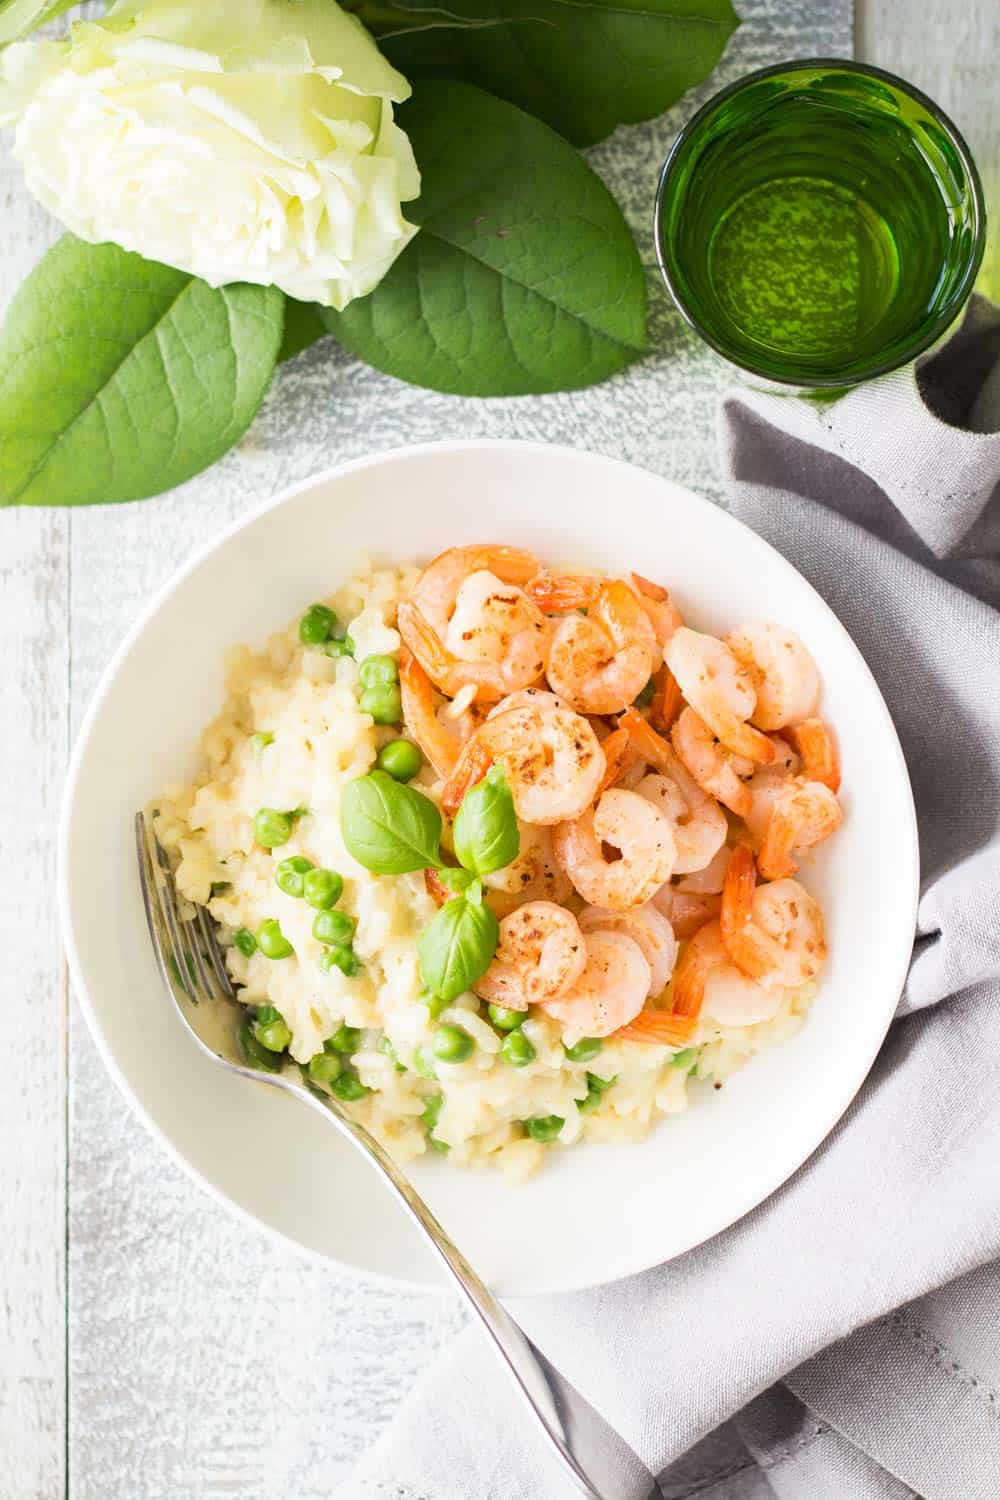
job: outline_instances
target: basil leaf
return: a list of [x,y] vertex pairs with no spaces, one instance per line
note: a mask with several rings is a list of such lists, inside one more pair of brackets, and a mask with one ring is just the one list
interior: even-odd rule
[[476,396],[511,396],[578,388],[604,379],[638,359],[645,350],[646,280],[637,249],[616,201],[581,156],[545,125],[504,102],[463,83],[438,79],[398,109],[398,124],[409,134],[422,174],[421,194],[406,215],[422,227],[373,292],[338,312],[322,309],[324,324],[348,350],[386,374],[445,393]]
[[518,827],[512,796],[502,767],[493,765],[485,778],[467,792],[455,818],[453,835],[455,852],[462,865],[480,877],[507,866],[518,857],[520,844]]
[[421,979],[424,985],[442,1000],[451,1001],[471,987],[487,969],[495,953],[499,938],[499,926],[493,911],[484,903],[476,904],[457,896],[445,904],[420,936],[417,944]]
[[[398,2],[382,26],[382,50],[414,85],[415,96],[425,93],[421,78],[432,74],[431,92],[442,76],[464,79],[540,118],[578,146],[594,143],[622,124],[658,117],[688,89],[704,80],[717,64],[738,22],[730,0],[445,0],[455,21],[393,36]],[[415,16],[423,12],[430,22],[439,0],[407,0],[403,8]],[[509,24],[478,29],[468,22],[504,18]],[[561,203],[553,198],[549,211],[558,215]]]
[[0,337],[0,504],[65,505],[134,500],[170,489],[219,459],[248,429],[269,383],[282,337],[285,296],[276,288],[233,284],[215,290],[195,277],[108,244],[90,245],[67,234],[46,254],[14,295]]
[[396,875],[436,866],[440,861],[441,816],[435,804],[417,790],[395,780],[385,772],[377,770],[348,783],[342,794],[340,810],[341,833],[349,853],[363,866],[377,874]]
[[476,882],[476,878],[469,870],[444,867],[437,871],[439,882],[456,895],[466,895],[470,889]]

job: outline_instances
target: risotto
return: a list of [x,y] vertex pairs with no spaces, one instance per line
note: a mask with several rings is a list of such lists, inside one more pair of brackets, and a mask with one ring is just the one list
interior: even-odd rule
[[209,908],[243,1006],[246,1060],[261,1068],[299,1067],[309,1087],[332,1095],[402,1162],[434,1149],[455,1165],[493,1164],[520,1180],[556,1146],[639,1139],[657,1117],[685,1110],[692,1089],[716,1088],[757,1051],[788,1039],[804,1021],[824,955],[821,915],[795,879],[793,854],[835,828],[835,753],[814,709],[819,690],[800,642],[785,631],[778,667],[769,661],[771,627],[743,627],[722,644],[685,627],[664,590],[632,574],[627,581],[550,574],[512,549],[455,549],[449,572],[361,565],[356,576],[259,651],[240,646],[227,660],[225,705],[203,737],[204,770],[192,785],[169,787],[154,805],[155,830],[186,900]]

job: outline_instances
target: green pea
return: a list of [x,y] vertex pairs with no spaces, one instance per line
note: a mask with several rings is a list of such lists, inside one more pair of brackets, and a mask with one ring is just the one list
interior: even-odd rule
[[274,737],[273,733],[269,732],[256,732],[250,737],[250,742],[253,752],[258,755],[268,746],[273,743]]
[[655,678],[650,678],[646,685],[633,701],[633,705],[638,708],[648,707],[652,702],[655,695],[655,691],[656,687]]
[[339,1076],[343,1067],[341,1059],[335,1054],[321,1052],[310,1059],[307,1068],[308,1078],[313,1082],[320,1084],[331,1085]]
[[679,1068],[688,1068],[696,1061],[698,1054],[698,1049],[693,1047],[681,1050],[674,1054],[671,1060],[673,1066]]
[[293,830],[295,818],[295,813],[263,807],[255,815],[253,821],[253,829],[256,842],[265,848],[272,848],[286,843],[290,837]]
[[488,1007],[488,1015],[490,1020],[497,1029],[510,1032],[517,1030],[527,1018],[529,1012],[511,1009],[490,1003]]
[[348,1055],[352,1055],[358,1051],[361,1041],[361,1031],[357,1028],[349,1027],[343,1022],[334,1034],[324,1042],[324,1050],[329,1053]]
[[402,712],[401,697],[398,686],[378,684],[370,688],[365,688],[358,702],[362,712],[369,714],[378,725],[394,725],[400,722]]
[[379,1039],[377,1045],[378,1050],[388,1057],[392,1063],[397,1073],[406,1073],[406,1068],[400,1061],[398,1055],[393,1045],[387,1036],[384,1033]]
[[475,1042],[472,1036],[460,1026],[446,1023],[438,1027],[434,1034],[433,1043],[433,1052],[438,1059],[448,1062],[457,1063],[467,1060],[475,1049]]
[[312,861],[302,855],[287,857],[278,863],[275,873],[275,884],[286,894],[293,897],[301,897],[304,892],[304,876],[313,869]]
[[602,1041],[598,1038],[588,1038],[584,1037],[572,1047],[563,1047],[567,1059],[573,1062],[587,1062],[599,1055],[602,1049]]
[[423,758],[419,749],[410,740],[400,738],[390,741],[379,751],[376,765],[400,782],[409,782],[419,771],[423,763]]
[[328,948],[319,958],[318,963],[321,972],[328,973],[335,967],[347,977],[355,977],[364,967],[350,946],[337,946]]
[[234,932],[233,941],[237,949],[247,958],[251,957],[257,949],[257,941],[253,933],[242,926]]
[[280,1053],[286,1049],[291,1039],[291,1031],[280,1012],[272,1006],[258,1007],[257,1016],[252,1026],[253,1034],[259,1043],[271,1052]]
[[419,1002],[427,1007],[429,1014],[429,1019],[436,1020],[443,1011],[448,1006],[449,1002],[441,997],[428,993],[419,996]]
[[447,1154],[450,1150],[450,1145],[434,1136],[428,1136],[427,1141],[430,1148],[435,1151],[442,1154]]
[[267,958],[276,960],[290,956],[294,951],[292,946],[282,932],[279,922],[275,919],[266,919],[258,928],[256,935],[257,944],[262,954]]
[[331,1091],[335,1097],[344,1101],[356,1101],[367,1095],[370,1091],[353,1072],[344,1071],[331,1083]]
[[356,924],[355,919],[340,911],[322,910],[317,912],[312,924],[312,934],[319,942],[331,947],[346,947],[352,943]]
[[523,1122],[524,1128],[529,1137],[541,1143],[548,1143],[557,1138],[566,1121],[561,1117],[553,1115],[546,1117],[533,1117]]
[[431,1080],[437,1077],[436,1070],[432,1056],[424,1046],[420,1046],[415,1050],[413,1062],[415,1070],[424,1078]]
[[249,1016],[245,1016],[240,1029],[240,1039],[243,1055],[248,1066],[271,1072],[280,1071],[283,1065],[283,1058],[262,1045],[253,1033],[252,1023]]
[[380,685],[390,686],[398,682],[399,673],[397,660],[389,655],[370,655],[362,660],[359,666],[359,678],[364,689]]
[[428,1132],[432,1132],[437,1123],[444,1100],[443,1093],[436,1093],[427,1098],[421,1117],[421,1121]]
[[299,637],[304,644],[319,645],[327,641],[337,626],[337,618],[333,611],[324,604],[312,604],[300,619],[299,628]]
[[595,1111],[599,1106],[602,1096],[600,1091],[589,1089],[585,1097],[576,1101],[578,1111],[582,1114],[588,1114]]
[[591,1072],[587,1072],[586,1077],[589,1089],[598,1093],[603,1093],[610,1089],[617,1081],[618,1075],[614,1075],[610,1078],[606,1079]]
[[350,657],[354,656],[354,643],[348,635],[341,639],[331,639],[325,642],[323,649],[326,655],[333,658]]
[[326,910],[336,905],[343,893],[343,878],[335,871],[324,868],[317,868],[308,870],[304,877],[302,893],[308,905],[318,910]]
[[500,1052],[507,1062],[517,1067],[522,1067],[527,1065],[535,1059],[537,1055],[535,1048],[527,1036],[518,1028],[510,1032],[505,1036],[500,1048]]

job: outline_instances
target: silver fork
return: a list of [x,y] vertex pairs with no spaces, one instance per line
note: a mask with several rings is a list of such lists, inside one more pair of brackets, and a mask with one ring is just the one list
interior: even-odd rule
[[150,936],[163,981],[185,1026],[202,1050],[221,1065],[255,1081],[269,1083],[292,1094],[319,1111],[368,1160],[440,1260],[482,1328],[506,1372],[530,1412],[562,1472],[588,1500],[663,1500],[656,1481],[629,1446],[544,1356],[492,1294],[381,1145],[330,1096],[310,1090],[295,1071],[261,1072],[246,1065],[240,1043],[243,1010],[228,974],[209,913],[179,900],[169,862],[141,811],[134,818],[140,882]]

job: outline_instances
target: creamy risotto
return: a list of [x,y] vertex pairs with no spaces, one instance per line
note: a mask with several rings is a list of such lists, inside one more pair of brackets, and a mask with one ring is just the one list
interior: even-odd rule
[[[823,956],[822,920],[803,938],[801,897],[791,900],[793,851],[818,840],[816,790],[831,787],[831,746],[814,715],[819,682],[783,680],[765,657],[773,642],[761,636],[719,644],[683,626],[666,593],[633,575],[613,597],[591,576],[518,578],[486,549],[463,549],[452,583],[437,591],[433,569],[362,567],[345,586],[259,650],[238,647],[228,659],[225,706],[203,737],[204,769],[193,785],[169,787],[155,804],[155,832],[174,865],[180,894],[211,911],[244,1006],[247,1060],[262,1068],[299,1067],[312,1088],[331,1093],[402,1161],[436,1149],[452,1164],[495,1164],[516,1180],[533,1171],[551,1150],[585,1141],[639,1139],[657,1117],[685,1110],[692,1090],[717,1087],[758,1050],[786,1040],[804,1021]],[[360,805],[363,787],[384,800],[389,820],[418,811],[407,845],[438,841],[430,868],[378,873],[395,854],[368,850],[380,817]],[[588,737],[568,770],[560,766],[561,734],[572,720]],[[478,786],[483,806],[465,829],[452,820]],[[580,777],[593,776],[578,806],[571,805]],[[531,752],[513,738],[531,731],[540,726]],[[635,605],[650,629],[622,619]]]

